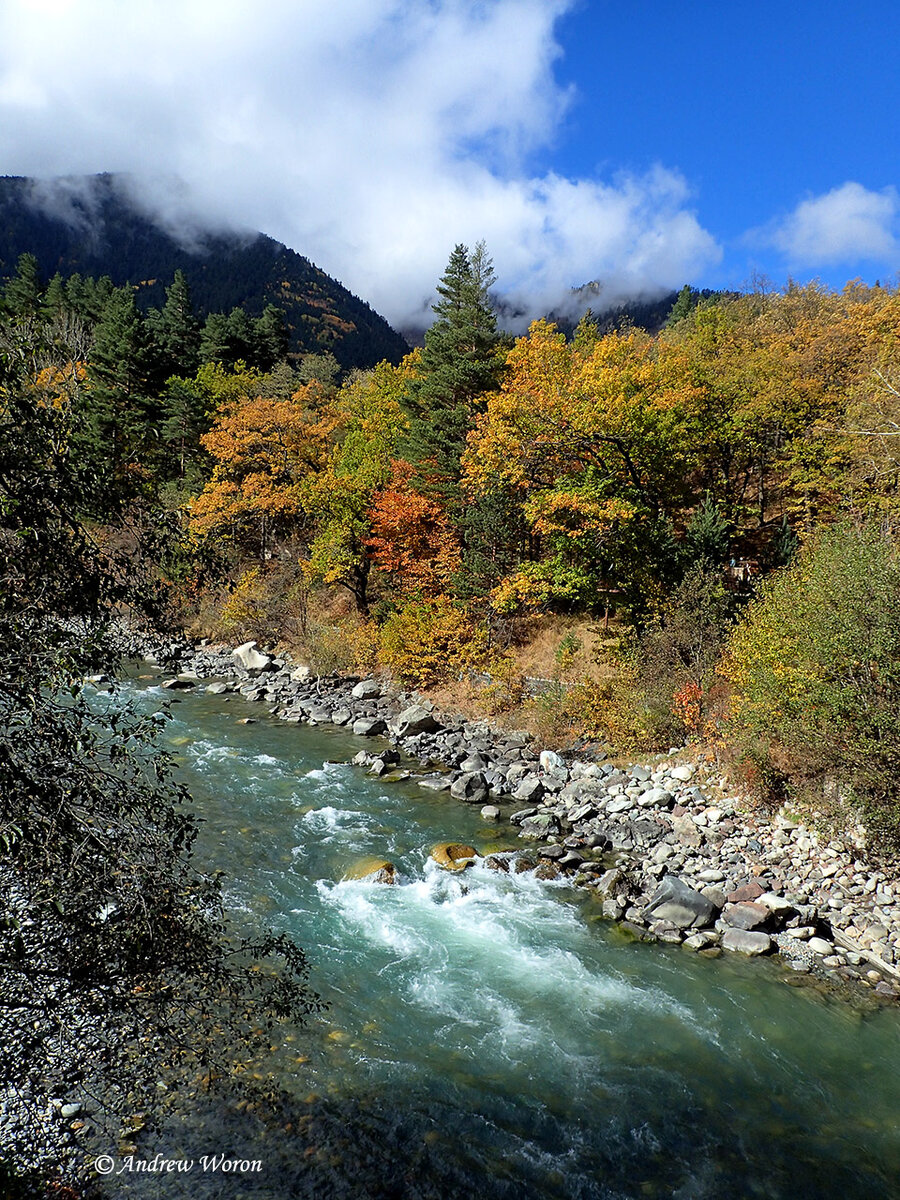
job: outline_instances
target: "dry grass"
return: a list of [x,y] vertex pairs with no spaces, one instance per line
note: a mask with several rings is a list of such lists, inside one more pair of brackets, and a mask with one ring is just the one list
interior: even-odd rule
[[618,633],[612,621],[609,630],[603,630],[601,622],[573,616],[543,615],[525,620],[516,632],[516,637],[508,652],[521,674],[536,678],[553,679],[558,677],[560,668],[558,658],[561,643],[566,639],[577,642],[580,648],[568,658],[564,673],[564,679],[588,679],[596,682],[615,673],[616,668],[611,661],[611,649],[618,641]]

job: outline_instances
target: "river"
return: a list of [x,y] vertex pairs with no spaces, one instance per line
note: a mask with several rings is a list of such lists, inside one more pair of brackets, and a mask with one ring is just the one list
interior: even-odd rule
[[[257,1172],[154,1179],[152,1186],[122,1175],[120,1192],[166,1197],[501,1197],[591,1200],[595,1197],[762,1198],[784,1200],[900,1196],[900,1017],[896,1009],[864,1008],[786,976],[775,962],[699,958],[680,948],[625,942],[583,893],[524,874],[502,874],[477,865],[460,876],[443,873],[427,856],[435,841],[471,841],[481,852],[521,845],[505,825],[488,826],[477,809],[406,783],[382,783],[348,764],[361,742],[339,731],[285,725],[241,697],[198,695],[174,699],[165,737],[204,818],[199,855],[227,873],[226,902],[248,927],[263,921],[294,936],[312,960],[311,982],[330,1007],[278,1050],[282,1083],[309,1115],[276,1135],[229,1115],[198,1112],[193,1123],[165,1130],[142,1154],[245,1154],[263,1164]],[[371,856],[391,860],[400,872],[400,886],[341,881],[345,870]],[[170,694],[132,684],[139,705],[170,704]]]

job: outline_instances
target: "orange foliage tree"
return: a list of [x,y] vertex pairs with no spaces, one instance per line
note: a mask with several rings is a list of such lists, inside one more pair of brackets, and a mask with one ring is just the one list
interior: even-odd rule
[[389,485],[377,493],[370,511],[371,532],[367,542],[372,560],[379,569],[394,577],[403,591],[428,596],[436,595],[447,587],[460,562],[459,544],[446,512],[442,506],[415,489],[411,483],[412,467],[404,462],[395,460],[393,477]]
[[190,508],[191,531],[202,536],[219,535],[254,545],[261,559],[266,557],[274,541],[302,512],[300,490],[304,478],[324,466],[336,420],[319,385],[313,381],[286,399],[243,396],[225,403],[202,442],[215,461],[212,477]]

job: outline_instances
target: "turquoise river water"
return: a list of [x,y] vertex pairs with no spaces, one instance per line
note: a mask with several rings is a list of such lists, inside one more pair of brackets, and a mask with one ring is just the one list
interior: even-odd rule
[[[443,873],[427,856],[435,841],[469,841],[481,851],[522,846],[505,825],[489,828],[474,807],[405,783],[382,783],[347,764],[362,743],[339,731],[288,726],[239,698],[196,695],[174,700],[165,736],[204,818],[200,855],[227,873],[227,903],[249,927],[260,921],[294,936],[311,958],[311,983],[330,1005],[282,1049],[283,1084],[310,1116],[277,1137],[232,1113],[197,1113],[194,1124],[163,1131],[149,1152],[193,1156],[221,1152],[261,1160],[260,1171],[138,1181],[120,1176],[121,1194],[246,1197],[595,1197],[764,1198],[784,1200],[900,1196],[900,1016],[895,1009],[866,1009],[808,986],[791,986],[777,964],[729,957],[706,961],[678,948],[625,943],[582,893],[523,874],[501,874],[477,866],[460,876]],[[400,886],[340,881],[348,867],[371,855],[391,860],[400,872]],[[155,708],[169,703],[168,693],[135,684],[137,703]]]

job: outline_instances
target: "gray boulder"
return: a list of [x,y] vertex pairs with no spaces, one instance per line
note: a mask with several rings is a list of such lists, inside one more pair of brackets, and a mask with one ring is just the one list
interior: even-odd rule
[[256,647],[256,640],[242,644],[233,650],[232,655],[236,662],[246,670],[250,672],[256,672],[271,669],[273,662],[272,657],[259,651]]
[[445,775],[430,775],[417,780],[418,787],[435,792],[448,791],[451,785],[451,780],[449,776]]
[[559,833],[560,827],[558,820],[552,813],[544,812],[524,819],[520,824],[521,836],[536,839],[543,839],[550,835]]
[[372,679],[366,679],[356,684],[351,691],[352,698],[359,700],[363,700],[379,698],[382,693],[381,685]]
[[662,881],[644,911],[644,916],[653,921],[665,921],[680,929],[704,927],[711,924],[715,917],[716,909],[708,898],[687,885],[679,877],[670,875]]
[[387,732],[387,726],[385,721],[380,718],[361,718],[353,722],[352,731],[354,735],[367,737],[383,734]]
[[722,933],[721,944],[723,949],[752,956],[762,955],[768,953],[772,947],[772,941],[769,935],[760,931],[753,931],[734,928],[728,928]]
[[465,773],[478,772],[483,772],[487,766],[486,760],[478,753],[476,752],[471,754],[459,763],[459,770]]
[[400,713],[392,725],[393,731],[399,736],[411,736],[422,733],[434,732],[441,728],[440,724],[431,712],[423,706],[418,704],[413,704]]
[[541,800],[545,792],[544,786],[540,779],[533,775],[526,775],[518,784],[513,793],[513,798],[517,800],[535,803]]
[[450,794],[455,798],[471,803],[482,803],[487,799],[488,791],[484,778],[480,771],[463,773],[454,780],[450,787]]

